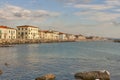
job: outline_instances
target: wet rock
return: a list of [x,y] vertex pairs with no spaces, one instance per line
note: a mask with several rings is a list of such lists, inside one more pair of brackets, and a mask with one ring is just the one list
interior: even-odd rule
[[75,74],[74,76],[76,80],[110,80],[110,73],[108,71],[104,70],[98,70],[100,71],[96,71],[84,72],[80,72]]
[[34,80],[55,80],[55,75],[53,74],[47,74],[45,75],[37,78]]
[[4,64],[7,68],[9,65],[8,63],[4,63]]
[[0,70],[0,75],[4,73],[2,72],[4,71]]

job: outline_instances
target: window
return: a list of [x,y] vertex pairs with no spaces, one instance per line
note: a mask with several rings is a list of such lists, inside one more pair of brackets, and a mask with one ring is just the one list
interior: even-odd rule
[[2,34],[2,31],[0,29],[0,34]]
[[21,34],[23,37],[24,33],[24,32],[22,32]]
[[20,35],[20,32],[17,33]]

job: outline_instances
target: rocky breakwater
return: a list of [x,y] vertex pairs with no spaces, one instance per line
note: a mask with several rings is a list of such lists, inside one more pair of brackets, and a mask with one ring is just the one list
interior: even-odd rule
[[75,79],[78,80],[110,80],[110,73],[108,71],[104,70],[98,70],[100,71],[95,71],[83,72],[79,72],[74,75]]
[[39,77],[38,77],[34,80],[55,80],[55,75],[53,74],[46,74],[46,75]]

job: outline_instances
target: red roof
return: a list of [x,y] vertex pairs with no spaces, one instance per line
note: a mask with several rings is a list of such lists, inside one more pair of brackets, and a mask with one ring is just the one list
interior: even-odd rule
[[9,29],[13,29],[15,28],[11,28],[6,26],[0,26],[0,28]]
[[9,28],[6,26],[0,26],[0,28]]

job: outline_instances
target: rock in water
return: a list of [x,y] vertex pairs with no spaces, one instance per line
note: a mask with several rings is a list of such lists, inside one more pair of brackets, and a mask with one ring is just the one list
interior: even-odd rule
[[8,67],[10,65],[8,63],[4,63],[4,65]]
[[0,70],[0,75],[3,74],[2,70]]
[[53,74],[47,74],[45,75],[37,78],[34,80],[55,80],[55,75]]
[[104,70],[98,70],[100,71],[95,71],[85,72],[81,72],[77,73],[74,75],[75,79],[80,80],[110,80],[110,73],[108,71]]

